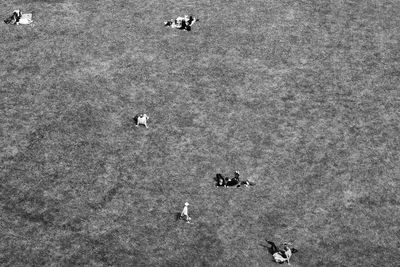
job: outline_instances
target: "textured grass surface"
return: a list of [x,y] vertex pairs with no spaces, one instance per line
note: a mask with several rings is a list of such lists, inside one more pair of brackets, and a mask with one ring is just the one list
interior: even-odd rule
[[[292,257],[292,266],[396,266],[400,261],[399,136],[400,94],[399,1],[221,1],[182,1],[178,5],[171,1],[29,1],[0,3],[3,18],[16,7],[33,13],[34,27],[0,25],[0,134],[0,189],[1,219],[0,264],[6,266],[36,265],[149,266],[275,266],[264,245],[264,237],[277,242],[292,241],[300,251]],[[231,175],[238,169],[243,178],[257,182],[257,187],[225,190],[213,187],[213,176],[218,172]],[[188,13],[196,14],[201,20],[189,33],[162,28],[162,21]],[[190,201],[189,213],[195,223],[191,225],[175,221],[175,213],[180,212],[185,201]],[[150,128],[134,127],[132,119],[137,112],[145,112],[151,116]]]

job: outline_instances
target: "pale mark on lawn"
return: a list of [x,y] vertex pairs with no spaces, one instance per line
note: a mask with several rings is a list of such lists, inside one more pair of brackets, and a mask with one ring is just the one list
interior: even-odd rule
[[354,205],[354,201],[362,196],[362,193],[358,193],[350,190],[347,190],[343,192],[344,194],[343,201],[346,208],[350,207],[353,203]]
[[326,213],[327,215],[328,211],[320,207],[316,208],[314,211],[314,213],[319,214],[321,213],[325,215]]
[[289,10],[289,11],[286,16],[286,19],[289,20],[293,20],[295,17],[294,13],[295,15],[295,13],[293,9]]
[[19,151],[17,147],[18,146],[11,146],[13,145],[5,147],[4,152],[0,152],[0,157],[3,157],[3,155],[9,157],[13,157],[17,155]]
[[75,70],[75,72],[81,72],[85,73],[94,74],[92,75],[100,74],[103,76],[109,76],[111,72],[109,71],[112,65],[113,60],[103,60],[90,57],[86,58],[85,58],[81,61],[86,62],[88,62],[88,64],[84,66],[80,67]]

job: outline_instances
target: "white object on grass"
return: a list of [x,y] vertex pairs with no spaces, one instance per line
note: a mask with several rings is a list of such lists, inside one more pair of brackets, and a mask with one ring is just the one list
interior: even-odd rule
[[137,117],[137,121],[136,126],[140,125],[144,125],[147,129],[148,128],[147,121],[149,118],[150,117],[145,114],[138,114]]
[[28,25],[32,23],[33,22],[32,18],[32,14],[30,13],[25,13],[23,14],[22,14],[19,20],[16,24],[19,25]]

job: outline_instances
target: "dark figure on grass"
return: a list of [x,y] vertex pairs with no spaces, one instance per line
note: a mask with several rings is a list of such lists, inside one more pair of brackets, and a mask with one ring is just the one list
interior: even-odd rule
[[216,186],[221,186],[226,187],[226,179],[221,175],[223,174],[217,173],[215,179],[217,183]]
[[17,24],[22,16],[22,12],[21,14],[20,10],[14,10],[12,15],[4,20],[5,23],[8,24]]
[[217,182],[216,186],[231,187],[239,187],[242,185],[246,186],[246,187],[255,185],[256,184],[247,180],[241,182],[239,177],[240,175],[238,171],[235,171],[234,176],[235,177],[231,178],[223,177],[222,174],[218,173],[215,178],[216,182]]
[[30,13],[24,13],[24,14],[19,10],[14,10],[11,16],[5,19],[4,22],[7,24],[20,25],[27,25],[32,23],[32,14]]
[[178,219],[186,221],[188,223],[190,223],[191,219],[188,214],[188,208],[189,204],[190,203],[186,202],[182,211],[179,215],[178,213]]
[[287,262],[289,266],[290,264],[290,259],[293,253],[296,253],[298,250],[294,248],[290,248],[288,244],[286,243],[283,244],[283,249],[278,249],[274,242],[266,240],[269,245],[270,243],[271,247],[270,246],[269,250],[273,257],[275,262],[279,263],[281,264]]
[[164,26],[165,26],[182,30],[191,31],[191,28],[193,24],[199,20],[192,16],[185,15],[184,17],[179,17],[175,19],[171,19],[170,21],[166,21],[164,22]]

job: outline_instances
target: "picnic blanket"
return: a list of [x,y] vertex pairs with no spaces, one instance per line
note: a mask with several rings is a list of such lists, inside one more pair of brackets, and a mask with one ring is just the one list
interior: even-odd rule
[[23,13],[21,17],[17,23],[17,25],[21,24],[22,25],[28,25],[32,23],[33,22],[32,17],[32,13]]

